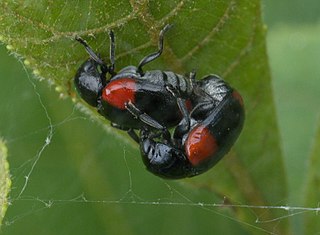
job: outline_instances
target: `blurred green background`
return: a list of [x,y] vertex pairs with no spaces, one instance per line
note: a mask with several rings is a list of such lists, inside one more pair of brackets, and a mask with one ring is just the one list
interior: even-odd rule
[[300,194],[295,192],[299,192],[306,177],[308,158],[311,152],[313,142],[319,122],[320,78],[320,71],[319,67],[320,55],[320,4],[316,1],[296,1],[264,1],[264,17],[269,29],[267,40],[270,65],[273,78],[273,83],[277,113],[288,175],[288,179],[292,203],[297,204],[301,203]]
[[[304,193],[310,155],[312,151],[316,132],[320,126],[319,118],[320,108],[320,70],[319,66],[320,58],[320,5],[318,1],[308,0],[310,1],[268,1],[264,0],[264,17],[269,29],[267,40],[270,66],[273,77],[273,83],[276,107],[287,175],[289,192],[288,204],[300,206],[305,203]],[[290,219],[293,230],[296,234],[304,234],[301,216],[297,215]]]
[[[180,182],[166,182],[146,172],[140,160],[138,150],[125,143],[114,138],[86,116],[75,109],[71,101],[60,99],[57,93],[45,82],[41,83],[33,79],[30,71],[25,70],[23,64],[8,54],[3,44],[0,48],[1,93],[0,98],[0,133],[7,141],[14,186],[11,193],[12,204],[9,208],[2,231],[3,234],[25,234],[27,227],[29,234],[74,234],[106,234],[150,234],[153,230],[160,234],[202,234],[206,231],[223,231],[227,234],[249,234],[242,224],[229,218],[228,211],[211,211],[198,206],[192,206],[189,202],[216,203],[211,193],[198,195],[194,187]],[[272,74],[275,100],[289,187],[289,198],[283,198],[283,202],[275,202],[281,205],[301,206],[304,202],[301,192],[304,188],[309,156],[317,127],[319,123],[320,77],[320,18],[320,4],[317,0],[299,1],[265,1],[263,9],[265,21],[268,27],[268,49]],[[303,226],[298,214],[289,218],[296,234],[303,234]],[[35,160],[37,161],[22,197],[18,197],[26,181],[25,177],[29,172]],[[192,218],[205,218],[209,219],[195,223],[192,229],[183,222]],[[168,205],[151,205],[147,202],[168,202]],[[161,186],[150,189],[145,186],[154,184]],[[164,216],[169,211],[172,215],[169,219]],[[175,206],[174,203],[183,203],[187,206]],[[150,221],[159,220],[156,227]],[[45,145],[45,141],[50,141],[50,145]],[[122,160],[112,156],[122,156]],[[144,179],[142,183],[135,179]],[[131,218],[129,222],[123,218]]]

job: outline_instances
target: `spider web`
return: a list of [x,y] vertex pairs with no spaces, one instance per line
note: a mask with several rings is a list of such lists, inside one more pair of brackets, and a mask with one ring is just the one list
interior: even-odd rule
[[[42,84],[33,81],[28,71],[25,68],[23,72],[28,78],[24,84],[27,88],[21,89],[23,81],[11,83],[7,90],[13,88],[12,97],[22,99],[16,105],[18,109],[7,107],[3,113],[9,119],[3,122],[9,124],[3,134],[8,140],[11,168],[14,183],[10,198],[10,206],[2,228],[3,234],[16,234],[31,226],[35,231],[50,230],[55,231],[53,227],[58,227],[56,234],[71,233],[84,234],[86,230],[98,234],[122,228],[120,234],[140,234],[144,231],[152,231],[157,230],[168,233],[203,234],[209,229],[214,233],[221,231],[228,231],[229,227],[235,227],[236,234],[279,234],[276,227],[281,223],[292,221],[292,226],[297,234],[301,234],[302,215],[309,213],[316,218],[320,207],[299,207],[288,198],[281,198],[277,201],[272,201],[270,205],[262,205],[246,204],[235,199],[236,195],[216,195],[213,190],[205,188],[206,186],[183,181],[165,181],[151,175],[145,171],[137,150],[121,141],[108,142],[114,137],[106,133],[98,126],[69,105],[60,100],[55,104],[51,103],[56,97],[48,98],[41,88]],[[34,125],[24,129],[24,119],[34,119]],[[92,1],[89,2],[86,25],[86,30],[91,16]],[[182,230],[189,222],[196,227],[196,231]],[[240,53],[239,58],[250,48],[253,38],[249,39],[248,46]],[[216,31],[216,27],[201,43],[206,43]],[[252,217],[241,218],[241,212],[249,212]],[[180,60],[186,60],[193,55],[193,50]],[[277,215],[267,219],[265,217],[270,211]],[[65,14],[63,7],[55,23]],[[110,222],[105,222],[104,217],[116,217]],[[64,109],[59,116],[53,109]],[[225,22],[226,18],[222,17],[217,27]],[[228,17],[228,10],[233,9],[231,3],[224,16]],[[129,51],[117,56],[123,56],[134,52]],[[91,140],[92,133],[97,133],[97,137]],[[151,44],[147,43],[138,48],[145,48]],[[74,15],[72,21],[76,22],[78,15]],[[129,13],[124,19],[133,18]],[[11,100],[11,95],[7,94],[5,98]],[[137,221],[137,217],[142,217],[144,221]],[[183,4],[182,0],[177,6],[178,8]],[[231,70],[238,61],[230,66]],[[35,105],[24,104],[28,101]],[[71,225],[81,228],[76,230]],[[122,229],[127,225],[130,229]],[[23,108],[30,107],[30,111]],[[116,156],[123,156],[117,160]],[[80,220],[73,218],[78,216]],[[84,226],[84,222],[89,224]]]
[[[203,193],[203,197],[196,192],[197,188],[178,182],[168,182],[157,178],[152,182],[160,186],[161,192],[149,193],[151,184],[146,184],[150,188],[144,188],[144,183],[138,171],[145,171],[140,160],[136,155],[137,151],[128,146],[121,143],[111,146],[111,148],[119,148],[122,153],[123,160],[112,160],[111,156],[97,161],[103,160],[107,164],[122,164],[122,172],[113,175],[120,176],[122,184],[115,186],[121,190],[113,195],[102,190],[103,194],[99,197],[92,198],[92,186],[87,191],[85,187],[75,186],[65,194],[60,195],[57,191],[64,191],[65,184],[61,181],[55,184],[52,183],[50,173],[42,175],[38,173],[43,167],[48,169],[46,161],[54,155],[47,153],[53,148],[62,143],[54,140],[61,135],[60,130],[67,128],[75,122],[87,123],[92,126],[97,126],[87,118],[78,113],[74,108],[70,111],[70,105],[68,111],[59,119],[52,114],[52,108],[41,91],[40,84],[32,80],[28,71],[24,69],[31,92],[37,102],[37,107],[44,118],[45,128],[40,124],[24,135],[12,137],[8,142],[10,151],[13,146],[37,136],[37,146],[25,154],[25,158],[15,163],[12,170],[14,186],[10,198],[10,206],[2,228],[3,234],[11,234],[11,231],[15,231],[26,225],[35,225],[34,221],[40,214],[43,218],[50,217],[55,210],[64,210],[64,208],[75,207],[80,210],[84,207],[93,206],[99,208],[129,208],[133,206],[139,208],[135,212],[146,209],[155,212],[169,207],[169,211],[189,210],[196,213],[205,214],[205,218],[219,218],[227,224],[237,226],[242,230],[242,234],[246,234],[247,230],[263,234],[278,234],[272,229],[266,229],[262,224],[271,224],[276,228],[277,224],[290,219],[298,218],[301,214],[312,213],[317,217],[320,207],[302,207],[276,203],[278,205],[249,205],[235,202],[232,197],[226,198],[216,197],[211,193]],[[252,215],[252,220],[248,221],[235,217],[231,212],[238,210],[248,210]],[[106,139],[102,139],[97,143],[96,148],[91,155],[100,155],[109,149],[105,145]],[[265,221],[263,214],[269,211],[280,211],[281,215]],[[83,160],[82,164],[75,166],[75,168],[80,167],[80,171],[89,170],[85,165],[91,165],[90,161]],[[65,173],[70,168],[62,168],[64,173],[62,178],[66,177],[68,182],[72,182],[71,178],[77,174],[69,175]],[[64,164],[66,160],[59,158],[53,160],[59,164]],[[51,171],[61,170],[56,164]],[[10,159],[17,158],[19,154],[13,154]],[[261,214],[256,214],[255,209],[261,210]],[[82,153],[84,159],[88,153]],[[111,182],[116,179],[108,178]],[[44,194],[43,190],[50,190]],[[100,130],[102,135],[106,134]],[[38,179],[45,176],[43,180]],[[45,223],[50,223],[44,219]],[[67,154],[66,158],[71,157]],[[41,188],[46,185],[45,189]]]

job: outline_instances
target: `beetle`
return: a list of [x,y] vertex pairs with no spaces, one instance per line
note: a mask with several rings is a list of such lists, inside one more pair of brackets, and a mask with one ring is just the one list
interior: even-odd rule
[[195,176],[205,172],[214,166],[230,149],[238,137],[243,127],[244,120],[245,116],[243,102],[242,98],[239,93],[223,80],[219,77],[215,75],[207,75],[202,79],[195,82],[191,101],[194,108],[189,113],[185,114],[181,121],[176,127],[172,138],[156,132],[147,127],[142,128],[140,134],[140,149],[142,158],[147,170],[160,177],[171,179],[176,179]]
[[163,53],[164,35],[172,25],[167,25],[160,31],[157,51],[146,56],[141,60],[137,67],[132,65],[123,68],[117,74],[115,71],[115,37],[112,31],[109,32],[110,44],[110,65],[106,64],[92,49],[82,38],[76,36],[76,40],[84,46],[90,57],[80,66],[75,76],[74,81],[75,87],[82,99],[92,106],[97,108],[97,111],[107,119],[111,121],[112,126],[126,131],[138,144],[140,140],[134,130],[146,125],[154,129],[162,131],[167,136],[169,136],[168,128],[173,127],[178,124],[182,116],[179,106],[184,102],[189,103],[188,99],[189,95],[192,91],[192,78],[177,74],[170,71],[153,70],[144,72],[143,67],[160,56]]
[[[216,75],[208,75],[197,81],[195,72],[191,72],[188,77],[169,71],[154,70],[144,72],[142,67],[156,59],[162,54],[164,33],[172,26],[167,24],[159,33],[158,51],[148,55],[141,60],[137,67],[130,65],[115,73],[115,43],[113,31],[109,31],[110,43],[110,65],[106,64],[89,46],[83,39],[78,37],[75,39],[84,46],[90,57],[80,66],[74,79],[75,87],[82,98],[90,105],[97,108],[98,112],[111,121],[112,126],[127,131],[133,140],[139,143],[142,158],[147,170],[163,178],[176,179],[195,176],[208,170],[216,164],[230,149],[238,137],[242,129],[245,117],[242,96],[226,82]],[[174,127],[173,137],[167,130]],[[138,137],[135,130],[141,130]]]

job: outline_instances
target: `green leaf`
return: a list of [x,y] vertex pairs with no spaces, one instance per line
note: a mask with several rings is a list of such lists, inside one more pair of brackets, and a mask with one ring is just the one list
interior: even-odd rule
[[[165,24],[171,23],[175,26],[167,33],[165,41],[165,50],[161,58],[149,65],[147,69],[165,69],[184,74],[196,69],[198,78],[210,73],[219,74],[241,93],[244,99],[246,110],[246,123],[242,134],[232,151],[211,171],[201,176],[184,180],[183,188],[201,194],[197,200],[203,201],[215,194],[220,200],[225,199],[226,206],[238,204],[253,206],[249,209],[238,207],[226,211],[247,229],[257,234],[263,230],[286,234],[287,230],[286,221],[254,224],[255,219],[270,221],[282,215],[274,211],[261,210],[254,206],[260,206],[273,205],[286,198],[286,185],[275,117],[265,43],[265,29],[261,21],[261,8],[259,0],[229,1],[208,0],[194,1],[187,0],[177,1],[78,1],[77,3],[64,1],[30,1],[21,2],[5,1],[0,2],[0,38],[11,52],[24,59],[24,63],[31,69],[36,76],[48,81],[64,97],[72,98],[76,104],[101,123],[108,127],[108,123],[78,98],[72,86],[74,75],[78,67],[88,56],[82,46],[73,39],[77,35],[82,37],[104,58],[108,58],[108,30],[112,29],[116,36],[116,68],[119,69],[130,64],[136,65],[145,55],[156,50],[158,34]],[[122,225],[123,234],[127,234],[128,230],[138,234],[140,230],[135,225],[133,218],[113,210]],[[107,177],[110,172],[106,172],[99,163],[95,163],[96,170],[89,175],[94,180],[94,176]],[[139,180],[150,189],[158,188],[149,174],[150,179],[139,175]],[[171,212],[160,214],[167,218],[168,228],[176,224],[175,214]],[[198,225],[206,221],[210,224],[210,218],[204,217],[196,221],[186,215],[184,223],[190,222]],[[87,189],[92,199],[109,192],[97,189]],[[87,186],[96,184],[83,176],[83,184]],[[107,214],[97,209],[102,219]],[[84,133],[74,128],[74,135]],[[150,227],[157,227],[158,217]],[[137,213],[145,213],[149,210],[142,208]],[[110,230],[117,229],[105,221]],[[118,135],[118,131],[108,128],[112,133]],[[93,134],[89,139],[95,143]]]
[[8,195],[10,190],[11,184],[10,176],[9,171],[9,165],[7,161],[7,149],[4,142],[0,138],[0,226],[1,226],[3,218],[4,218],[8,205]]
[[[320,175],[319,173],[320,161],[319,157],[320,153],[320,129],[319,127],[314,141],[314,146],[311,157],[309,163],[308,172],[308,176],[307,180],[306,187],[305,207],[311,208],[319,208],[320,186]],[[305,230],[305,234],[314,234],[318,232],[320,228],[318,221],[318,215],[317,217],[318,210],[314,210],[309,212],[305,214],[305,222],[304,226]]]
[[320,24],[286,25],[281,24],[271,30],[268,35],[270,58],[271,66],[275,77],[274,84],[275,97],[279,119],[280,132],[282,136],[282,143],[287,174],[289,195],[288,200],[288,205],[295,206],[302,206],[301,211],[305,212],[299,215],[300,211],[295,214],[290,220],[296,234],[313,234],[320,230],[317,222],[316,224],[317,213],[313,208],[318,207],[318,200],[315,198],[319,189],[316,185],[317,175],[319,165],[318,156],[319,136],[317,136],[317,130],[320,126],[319,119],[320,108],[319,104],[320,94],[319,90],[320,84],[319,76],[320,70],[318,65],[319,57]]

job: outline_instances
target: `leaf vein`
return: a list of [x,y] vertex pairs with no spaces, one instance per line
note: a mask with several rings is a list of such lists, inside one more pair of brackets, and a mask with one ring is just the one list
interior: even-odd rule
[[[136,12],[132,12],[126,16],[115,21],[111,23],[96,28],[88,29],[77,31],[71,31],[61,32],[53,27],[40,22],[37,22],[31,19],[21,15],[19,13],[15,12],[7,6],[6,7],[7,11],[4,11],[7,16],[11,16],[17,19],[22,23],[32,25],[33,27],[41,29],[52,34],[52,36],[44,39],[40,39],[36,37],[21,38],[21,37],[11,39],[16,42],[25,43],[23,44],[30,43],[36,45],[42,45],[46,44],[51,43],[65,37],[66,38],[71,38],[73,39],[76,35],[81,36],[90,34],[94,34],[107,31],[109,29],[111,29],[128,22],[136,18]],[[2,6],[6,6],[3,3]]]
[[159,21],[159,25],[163,25],[167,22],[173,17],[177,15],[179,11],[183,9],[183,5],[184,6],[186,1],[184,0],[181,1],[166,15],[161,19]]
[[256,31],[258,26],[257,25],[257,19],[259,16],[259,9],[258,9],[256,14],[252,22],[253,22],[252,32],[248,38],[248,40],[244,47],[240,50],[238,56],[233,60],[222,74],[223,77],[226,77],[239,65],[242,58],[249,53],[251,48],[252,48],[255,37]]
[[206,37],[204,37],[202,41],[201,41],[184,56],[185,57],[180,58],[181,63],[183,63],[187,61],[189,59],[198,51],[210,42],[213,37],[214,37],[216,33],[220,31],[220,30],[227,21],[229,19],[230,13],[236,4],[234,0],[232,0],[227,7],[225,11],[216,25],[213,26],[212,30],[208,33]]

